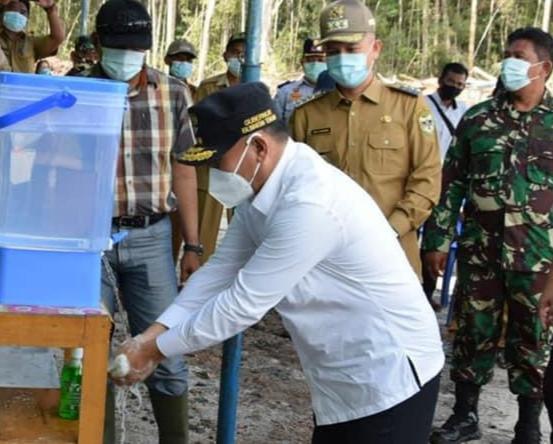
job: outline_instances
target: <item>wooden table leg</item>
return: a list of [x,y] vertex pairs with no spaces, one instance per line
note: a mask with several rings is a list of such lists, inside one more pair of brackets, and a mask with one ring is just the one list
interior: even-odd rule
[[79,444],[101,444],[103,440],[108,359],[110,323],[107,317],[87,317],[85,329],[83,372],[81,400],[81,406],[79,426]]

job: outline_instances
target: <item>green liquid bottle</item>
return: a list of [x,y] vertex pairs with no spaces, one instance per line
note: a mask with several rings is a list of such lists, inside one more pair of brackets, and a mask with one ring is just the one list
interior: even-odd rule
[[58,413],[61,418],[68,420],[75,420],[79,419],[79,415],[81,394],[82,366],[83,348],[77,348],[72,350],[71,355],[71,360],[64,365],[61,376],[61,393]]

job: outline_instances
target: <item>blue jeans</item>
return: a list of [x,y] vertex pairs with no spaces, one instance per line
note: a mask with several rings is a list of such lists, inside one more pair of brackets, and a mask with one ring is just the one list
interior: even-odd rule
[[[128,231],[128,236],[106,254],[117,281],[124,307],[128,315],[131,332],[133,336],[141,333],[151,325],[174,300],[177,295],[177,279],[172,255],[171,232],[171,224],[168,216],[160,221],[144,229],[124,227],[120,229],[114,227],[112,231]],[[183,357],[174,357],[162,362],[146,382],[149,389],[164,395],[173,396],[181,396],[187,389],[187,368]],[[102,300],[113,315],[115,305],[114,291],[105,269],[102,269]]]

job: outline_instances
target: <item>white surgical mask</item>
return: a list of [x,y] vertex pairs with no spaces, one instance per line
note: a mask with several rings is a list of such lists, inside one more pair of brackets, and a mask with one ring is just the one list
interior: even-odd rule
[[240,77],[242,68],[242,64],[240,59],[235,57],[231,57],[233,58],[228,59],[227,64],[228,70],[230,73],[236,77]]
[[102,56],[101,65],[106,74],[112,79],[127,82],[136,76],[142,69],[144,65],[145,56],[145,52],[122,49],[108,48],[103,47],[102,50]]
[[244,160],[253,139],[258,133],[254,133],[248,139],[244,150],[233,172],[227,172],[214,168],[210,168],[209,173],[209,194],[226,208],[233,208],[239,205],[254,196],[252,184],[256,177],[261,165],[259,161],[250,182],[237,173]]
[[527,86],[534,80],[539,77],[529,78],[528,71],[532,66],[536,66],[544,62],[540,62],[534,65],[524,60],[511,57],[503,60],[501,68],[501,80],[506,90],[512,92],[518,91]]

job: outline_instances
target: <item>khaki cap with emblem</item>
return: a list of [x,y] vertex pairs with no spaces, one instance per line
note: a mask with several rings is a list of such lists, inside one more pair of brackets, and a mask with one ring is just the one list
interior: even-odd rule
[[320,17],[320,29],[321,37],[317,44],[322,44],[331,41],[350,43],[356,43],[362,40],[366,33],[370,33],[374,34],[376,29],[376,22],[372,13],[368,7],[363,3],[357,0],[339,0],[331,3],[322,10]]
[[186,39],[182,39],[180,40],[176,40],[172,42],[169,46],[167,50],[166,56],[173,56],[179,54],[188,54],[196,58],[197,54],[196,50],[192,44]]

